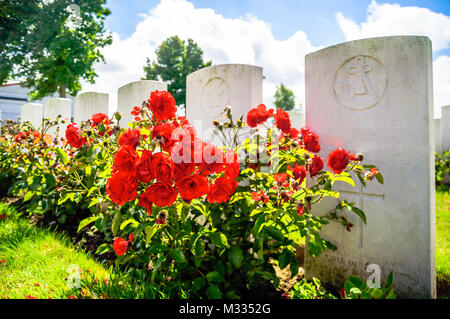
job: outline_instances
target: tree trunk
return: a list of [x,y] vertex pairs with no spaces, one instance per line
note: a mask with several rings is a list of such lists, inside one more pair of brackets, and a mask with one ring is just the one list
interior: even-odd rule
[[61,98],[65,98],[66,96],[66,87],[64,84],[62,87],[61,85],[58,89],[60,99]]

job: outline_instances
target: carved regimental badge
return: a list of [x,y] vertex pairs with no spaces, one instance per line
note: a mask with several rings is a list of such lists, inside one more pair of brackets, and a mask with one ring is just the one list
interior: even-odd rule
[[351,58],[344,62],[337,70],[334,77],[333,85],[335,97],[339,103],[348,108],[354,110],[361,111],[369,109],[377,105],[383,97],[387,87],[388,82],[388,78],[386,70],[382,63],[378,60],[372,57],[363,55],[359,55]]

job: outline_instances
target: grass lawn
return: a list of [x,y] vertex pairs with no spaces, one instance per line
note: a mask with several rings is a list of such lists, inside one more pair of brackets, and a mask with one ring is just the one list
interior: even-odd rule
[[436,191],[436,266],[438,285],[447,286],[447,294],[450,289],[450,191]]
[[71,245],[68,238],[45,229],[29,225],[28,221],[20,217],[14,209],[3,204],[0,205],[0,230],[0,298],[18,298],[22,299],[27,297],[44,298],[66,298],[79,295],[79,289],[71,288],[67,283],[66,279],[70,274],[70,269],[76,269],[73,265],[78,265],[85,277],[89,273],[93,279],[102,280],[108,278],[108,271],[86,254],[75,250]]

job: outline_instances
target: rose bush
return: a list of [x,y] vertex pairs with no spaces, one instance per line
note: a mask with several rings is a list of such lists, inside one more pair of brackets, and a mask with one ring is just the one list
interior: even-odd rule
[[[295,251],[304,237],[309,239],[308,250],[315,257],[326,249],[337,249],[332,243],[321,238],[320,231],[323,225],[332,221],[341,223],[349,232],[352,226],[345,215],[349,212],[357,213],[365,222],[365,214],[352,203],[340,201],[335,209],[325,216],[318,217],[311,214],[312,206],[325,197],[339,198],[339,193],[333,190],[334,183],[340,181],[355,185],[350,172],[354,173],[363,184],[375,178],[382,183],[382,176],[374,166],[361,164],[363,156],[340,148],[330,153],[327,163],[331,171],[324,171],[324,159],[317,155],[320,150],[319,137],[309,129],[292,127],[288,113],[281,110],[267,109],[265,105],[259,105],[247,114],[247,126],[242,118],[234,123],[230,109],[225,110],[225,122],[214,121],[217,136],[222,137],[224,146],[217,146],[203,140],[185,117],[176,117],[176,104],[169,92],[154,91],[142,105],[132,108],[135,119],[130,128],[121,131],[115,153],[106,185],[107,198],[113,206],[114,216],[110,216],[111,234],[114,240],[99,247],[98,254],[114,250],[117,256],[116,264],[135,277],[166,289],[169,297],[178,297],[188,290],[191,296],[215,298],[221,297],[232,298],[248,296],[248,291],[259,287],[263,281],[272,281],[275,287],[279,282],[273,265],[283,268],[289,266],[293,277],[299,271]],[[96,214],[82,222],[81,228],[105,216]],[[267,122],[270,117],[274,117],[274,127]]]

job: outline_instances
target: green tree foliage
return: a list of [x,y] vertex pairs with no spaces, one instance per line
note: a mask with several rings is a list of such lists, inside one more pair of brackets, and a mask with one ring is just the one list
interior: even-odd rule
[[93,64],[104,60],[99,49],[111,43],[112,39],[110,35],[105,33],[104,24],[105,17],[111,13],[105,6],[107,0],[10,0],[6,1],[0,0],[0,85],[12,79],[23,82],[26,87],[32,88],[31,99],[39,99],[58,91],[61,98],[68,93],[75,95],[81,88],[80,78],[92,83],[97,75],[93,69]]
[[277,88],[274,97],[275,98],[274,105],[278,108],[280,108],[286,111],[289,111],[295,108],[295,97],[293,91],[288,88],[281,83]]
[[168,90],[174,97],[179,107],[184,107],[186,99],[186,79],[187,75],[197,70],[211,65],[211,61],[203,62],[203,52],[195,42],[191,38],[184,42],[177,36],[173,36],[166,39],[159,47],[156,51],[157,59],[153,63],[147,57],[147,65],[144,66],[145,76],[141,79],[163,81],[168,83]]

